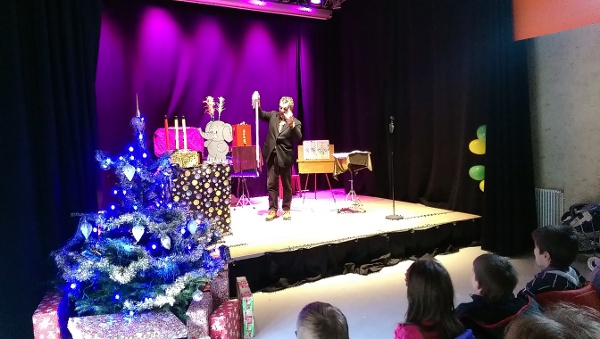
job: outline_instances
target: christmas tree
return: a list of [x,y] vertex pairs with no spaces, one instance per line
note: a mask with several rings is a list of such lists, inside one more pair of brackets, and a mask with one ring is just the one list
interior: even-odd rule
[[123,312],[133,315],[147,310],[170,309],[179,316],[183,315],[191,299],[202,295],[199,289],[212,280],[228,264],[229,254],[227,246],[216,247],[221,235],[212,222],[199,212],[191,212],[169,200],[169,189],[173,172],[168,153],[153,161],[146,148],[144,133],[144,118],[140,116],[139,112],[131,121],[135,136],[135,142],[129,146],[126,153],[114,159],[101,152],[97,152],[96,159],[103,170],[113,170],[119,180],[112,191],[116,200],[107,210],[81,215],[76,233],[64,247],[52,253],[54,260],[59,272],[59,285],[74,305],[77,316],[96,315]]

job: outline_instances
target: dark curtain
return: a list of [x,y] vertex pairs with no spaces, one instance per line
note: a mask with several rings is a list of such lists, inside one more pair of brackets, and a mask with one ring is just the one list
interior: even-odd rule
[[100,6],[98,0],[64,0],[60,1],[8,0],[2,2],[0,24],[2,41],[0,87],[3,123],[2,140],[2,199],[0,217],[0,273],[0,338],[32,338],[31,317],[55,273],[48,256],[51,251],[59,248],[75,231],[77,219],[68,217],[74,212],[96,211],[96,165],[93,160],[96,147],[96,115],[94,86],[100,27]]
[[[489,95],[497,84],[492,83],[493,75],[488,70],[488,64],[493,61],[485,58],[483,50],[487,40],[495,38],[496,33],[486,27],[487,8],[479,2],[439,1],[391,1],[387,12],[389,27],[387,32],[390,48],[387,56],[388,72],[385,77],[385,111],[395,118],[394,134],[387,138],[393,142],[386,148],[395,150],[394,168],[396,199],[419,202],[432,206],[478,214],[482,212],[484,193],[480,191],[478,183],[469,177],[468,172],[471,166],[484,163],[485,156],[472,154],[467,147],[470,141],[477,138],[476,133],[478,126],[485,124],[493,104],[489,99]],[[502,57],[491,52],[495,60]]]
[[491,110],[488,116],[488,133],[487,140],[485,208],[483,213],[482,246],[484,250],[493,251],[506,256],[522,254],[526,251],[533,249],[533,242],[529,234],[537,227],[533,166],[530,113],[526,56],[526,41],[513,41],[511,2],[499,1],[497,8],[490,8],[489,28],[496,34],[486,41],[485,49],[486,57],[491,58],[492,51],[496,50],[499,57],[492,59],[489,68],[494,86],[490,94]]
[[[396,199],[483,215],[483,248],[506,255],[520,254],[531,248],[530,233],[535,226],[535,211],[525,42],[513,42],[512,5],[510,1],[381,1],[376,4],[367,0],[354,0],[344,3],[344,8],[331,22],[328,59],[332,61],[326,70],[325,125],[335,143],[345,150],[361,149],[373,151],[373,173],[359,174],[355,179],[360,193],[385,197],[391,197],[390,154],[394,149],[394,191]],[[469,143],[476,138],[477,127],[487,124],[487,150],[485,155],[476,155],[469,150]],[[469,169],[475,165],[485,165],[485,193],[479,189],[479,183],[469,177]],[[395,117],[394,133],[390,134],[388,129],[390,117]]]
[[[394,160],[396,199],[421,202],[427,205],[483,215],[483,248],[506,255],[521,254],[530,247],[529,234],[535,226],[535,211],[528,94],[527,66],[524,42],[513,42],[511,2],[506,1],[388,1],[386,39],[389,49],[385,79],[385,111],[391,116],[395,116],[396,128],[392,138],[396,156]],[[483,123],[488,127],[486,155],[476,155],[469,151],[469,142],[477,138],[476,130]],[[485,165],[485,193],[480,191],[477,182],[469,177],[469,168],[475,165]],[[379,176],[376,186],[386,187],[387,181]]]

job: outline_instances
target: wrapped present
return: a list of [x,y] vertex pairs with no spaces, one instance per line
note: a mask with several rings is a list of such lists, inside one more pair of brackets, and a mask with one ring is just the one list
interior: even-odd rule
[[203,298],[199,301],[192,300],[192,301],[186,313],[188,318],[187,322],[188,336],[189,339],[194,339],[209,338],[210,333],[209,320],[210,315],[213,313],[213,302],[211,293],[207,291],[208,292],[203,292]]
[[245,339],[254,337],[255,322],[254,324],[254,305],[252,293],[246,278],[246,277],[236,277],[237,291],[237,298],[240,304],[241,317],[242,337]]
[[248,146],[252,145],[251,125],[242,122],[241,124],[232,125],[233,129],[233,146]]
[[189,168],[198,166],[201,162],[201,157],[199,153],[195,151],[184,150],[180,150],[175,152],[171,155],[170,160],[171,164],[177,165],[181,168]]
[[214,309],[216,309],[224,302],[229,300],[229,272],[227,268],[218,273],[217,277],[213,280],[210,286],[210,290],[212,295]]
[[186,338],[188,333],[186,326],[172,312],[166,312],[154,311],[134,315],[114,314],[70,318],[68,322],[68,327],[73,339],[111,338],[128,339],[140,338],[151,339],[161,339]]
[[[169,143],[170,149],[167,150],[165,128],[160,128],[155,131],[153,140],[154,142],[154,152],[157,157],[170,150],[175,150],[175,128],[170,126],[168,130],[169,138]],[[196,151],[202,154],[204,150],[204,140],[200,133],[199,129],[194,127],[187,127],[186,130],[187,142],[188,150]],[[182,148],[184,144],[183,139],[183,129],[179,126],[179,144]]]
[[66,325],[69,314],[68,313],[68,300],[62,297],[62,292],[59,290],[52,290],[47,293],[42,300],[33,314],[32,318],[33,326],[34,338],[39,339],[49,339],[53,338],[60,339],[62,334],[64,335],[67,331]]
[[205,217],[209,219],[215,223],[222,236],[231,234],[231,219],[230,210],[231,182],[230,173],[231,169],[229,165],[203,163],[202,165],[186,169],[182,168],[177,169],[171,188],[171,197],[173,201],[185,207],[186,206],[192,211],[201,211]]
[[211,339],[241,339],[240,315],[239,302],[236,300],[228,300],[221,304],[210,317],[210,335]]

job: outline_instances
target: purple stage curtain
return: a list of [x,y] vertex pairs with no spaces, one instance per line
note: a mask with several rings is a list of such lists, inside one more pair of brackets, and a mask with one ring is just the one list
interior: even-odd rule
[[[139,109],[146,118],[148,148],[152,150],[152,135],[157,128],[163,128],[165,114],[173,127],[175,116],[185,116],[188,127],[204,127],[211,118],[205,113],[204,100],[207,96],[225,97],[225,108],[220,119],[231,124],[245,122],[251,124],[254,144],[254,113],[251,107],[251,96],[254,90],[260,91],[262,109],[277,110],[280,96],[292,96],[295,101],[294,113],[303,121],[305,138],[310,138],[309,126],[320,123],[313,116],[318,108],[314,102],[315,94],[311,84],[317,81],[313,64],[315,58],[311,43],[320,22],[310,20],[175,2],[130,1],[126,2],[107,0],[104,5],[96,87],[98,106],[99,148],[111,154],[119,154],[131,139],[130,119],[136,112],[136,94],[139,99]],[[257,193],[265,193],[264,176],[259,181],[250,183],[251,189]],[[259,126],[261,146],[266,134],[267,124],[262,122]],[[100,205],[108,202],[104,198]]]

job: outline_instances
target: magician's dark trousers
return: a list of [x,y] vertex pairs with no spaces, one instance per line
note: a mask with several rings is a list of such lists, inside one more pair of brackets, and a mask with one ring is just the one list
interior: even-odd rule
[[267,162],[267,186],[269,201],[269,210],[278,210],[279,182],[278,178],[281,178],[283,193],[282,210],[286,211],[290,209],[292,197],[291,176],[291,166],[282,167],[278,165],[277,156],[275,152],[272,152]]

